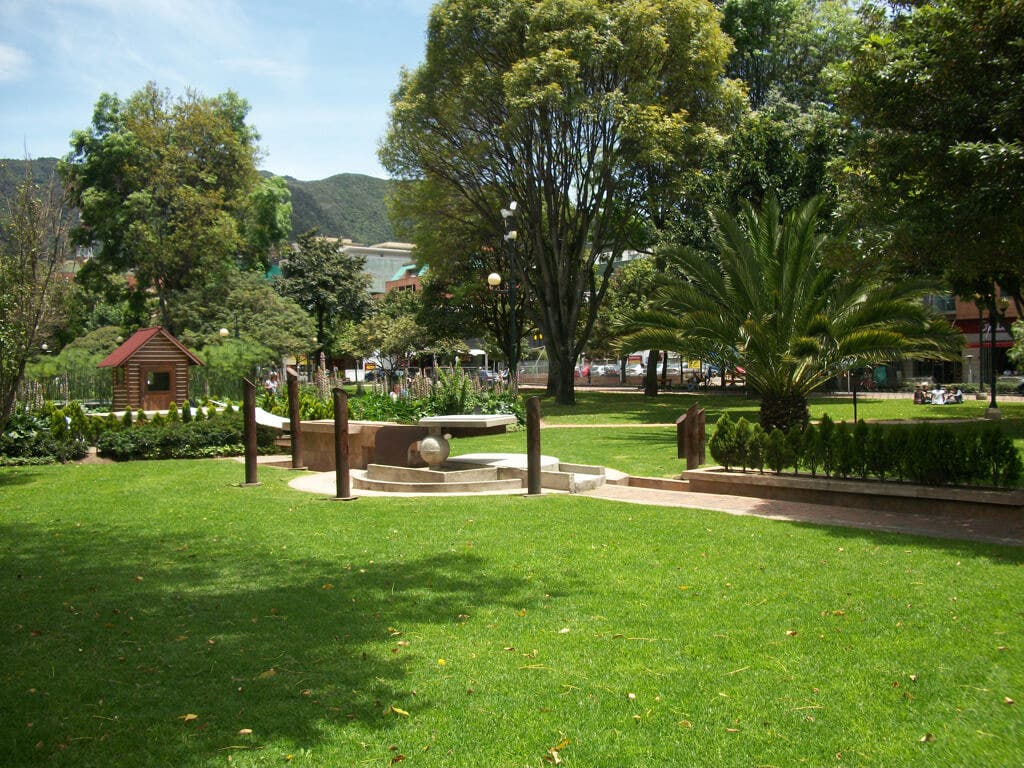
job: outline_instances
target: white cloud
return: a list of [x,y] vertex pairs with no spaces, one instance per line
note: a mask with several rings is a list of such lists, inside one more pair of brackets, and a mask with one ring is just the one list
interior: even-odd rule
[[30,57],[20,49],[0,43],[0,81],[14,81],[22,79],[27,76],[30,65]]

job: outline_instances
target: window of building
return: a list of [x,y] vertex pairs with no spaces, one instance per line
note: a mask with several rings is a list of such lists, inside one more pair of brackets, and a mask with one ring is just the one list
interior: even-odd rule
[[166,392],[170,390],[170,371],[148,371],[146,377],[146,390],[150,392]]

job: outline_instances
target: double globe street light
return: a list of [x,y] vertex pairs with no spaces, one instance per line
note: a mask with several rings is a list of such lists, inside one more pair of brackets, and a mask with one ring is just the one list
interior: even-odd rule
[[517,230],[511,228],[511,219],[514,215],[517,208],[517,201],[511,201],[508,208],[501,209],[501,214],[504,226],[504,240],[508,254],[509,274],[507,281],[507,288],[501,289],[502,277],[498,272],[489,273],[486,281],[492,290],[507,293],[509,305],[509,331],[508,342],[510,383],[514,392],[518,388],[518,330],[516,316],[517,289],[515,280],[516,268],[514,243],[517,238]]

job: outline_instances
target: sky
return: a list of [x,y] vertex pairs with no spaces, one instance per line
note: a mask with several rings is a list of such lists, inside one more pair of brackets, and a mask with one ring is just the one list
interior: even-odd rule
[[402,67],[413,68],[423,61],[427,18],[432,0],[69,0],[0,0],[0,158],[59,157],[68,153],[71,132],[89,127],[95,102],[104,91],[126,97],[152,80],[176,96],[190,88],[210,97],[232,89],[251,104],[247,122],[261,133],[262,169],[304,180],[322,179],[338,173],[357,173],[387,177],[375,154],[387,124],[390,100]]

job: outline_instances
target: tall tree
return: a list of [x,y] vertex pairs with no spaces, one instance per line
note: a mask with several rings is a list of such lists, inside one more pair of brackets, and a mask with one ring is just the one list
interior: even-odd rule
[[26,164],[25,178],[12,195],[0,200],[0,432],[5,427],[12,411],[17,390],[24,374],[26,362],[33,356],[66,314],[64,299],[67,286],[58,271],[69,254],[65,210],[55,180],[41,187],[32,177],[30,164]]
[[322,237],[313,229],[301,235],[296,246],[281,262],[281,276],[278,288],[282,294],[294,300],[315,318],[317,346],[322,350],[328,343],[328,332],[334,319],[360,321],[371,307],[368,291],[370,278],[363,270],[365,259],[344,253],[338,243]]
[[72,134],[72,150],[58,166],[70,201],[81,211],[81,223],[73,232],[75,243],[96,246],[97,252],[84,276],[100,284],[106,274],[134,274],[126,289],[138,315],[149,293],[156,295],[161,322],[175,332],[172,302],[197,282],[221,281],[238,265],[255,266],[266,260],[264,251],[288,230],[279,216],[287,205],[272,182],[261,187],[255,166],[258,158],[257,133],[244,122],[250,106],[231,90],[216,97],[204,97],[190,90],[179,99],[152,83],[125,99],[103,93],[97,102],[90,127]]
[[758,208],[745,204],[736,218],[720,212],[716,216],[717,259],[710,261],[701,253],[686,249],[676,254],[676,266],[686,279],[665,284],[651,310],[638,312],[623,322],[623,348],[651,347],[675,349],[700,357],[716,350],[730,350],[746,371],[747,383],[762,396],[761,423],[767,431],[776,426],[785,429],[808,422],[807,395],[844,370],[901,357],[951,359],[959,353],[960,334],[921,302],[921,298],[936,288],[931,280],[907,280],[884,283],[860,274],[831,268],[823,261],[826,236],[818,232],[820,200],[814,199],[781,217],[777,200],[772,196]]
[[611,271],[593,269],[601,253],[618,253],[635,243],[634,219],[647,192],[646,168],[667,166],[712,121],[720,119],[733,94],[721,77],[730,42],[719,29],[717,10],[705,0],[624,0],[612,3],[595,0],[502,0],[441,0],[431,12],[425,64],[405,74],[394,97],[390,128],[381,152],[382,163],[398,178],[442,185],[488,228],[491,242],[500,242],[505,229],[500,210],[516,200],[516,281],[527,297],[528,310],[543,334],[551,368],[549,389],[559,403],[573,403],[573,363],[589,338]]
[[842,103],[862,132],[844,179],[844,213],[860,227],[864,252],[899,272],[945,275],[960,294],[996,297],[993,282],[1016,301],[1018,312],[1024,314],[1024,19],[1024,4],[1011,0],[924,0],[915,3],[865,4],[862,9],[864,36],[844,74]]

